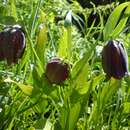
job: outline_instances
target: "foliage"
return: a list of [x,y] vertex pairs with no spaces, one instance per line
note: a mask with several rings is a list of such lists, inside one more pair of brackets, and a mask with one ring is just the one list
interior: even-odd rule
[[[98,25],[94,27],[94,21],[90,27],[84,26],[84,36],[72,22],[68,27],[64,27],[65,17],[68,12],[71,12],[72,17],[74,16],[78,19],[77,12],[82,12],[85,17],[85,23],[87,26],[87,20],[92,9],[85,8],[83,9],[75,0],[72,5],[66,2],[68,1],[56,0],[10,0],[0,2],[0,27],[1,32],[5,26],[18,24],[22,25],[25,31],[26,39],[26,48],[23,57],[19,61],[19,63],[8,66],[5,61],[0,61],[0,129],[3,130],[33,130],[37,129],[52,130],[120,130],[127,130],[130,126],[130,77],[125,77],[120,80],[116,80],[111,78],[108,82],[103,71],[101,61],[101,50],[107,40],[114,39],[120,39],[124,41],[124,45],[129,53],[130,47],[129,45],[130,41],[129,22],[130,2],[126,2],[117,6],[113,11],[112,9],[106,24],[104,24],[101,10],[107,9],[108,5],[101,6],[93,9],[100,12],[100,21]],[[59,57],[64,59],[71,67],[70,78],[61,85],[50,84],[46,78],[45,72],[46,64],[54,57]],[[63,19],[57,22],[56,23],[56,18],[59,14]],[[113,8],[113,2],[110,7]]]

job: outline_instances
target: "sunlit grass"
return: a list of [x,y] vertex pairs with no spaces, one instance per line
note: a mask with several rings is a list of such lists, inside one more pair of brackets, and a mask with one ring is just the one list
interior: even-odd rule
[[[117,7],[114,11],[110,8],[109,18],[106,25],[104,19],[104,17],[106,12],[102,11],[106,8],[106,11],[109,6],[100,6],[96,8],[100,13],[100,20],[97,26],[94,25],[96,21],[93,21],[90,27],[87,26],[87,20],[92,9],[84,9],[75,1],[72,6],[65,1],[29,0],[28,1],[22,0],[11,0],[11,1],[0,2],[0,30],[3,30],[4,26],[9,25],[20,24],[24,28],[26,39],[26,48],[23,56],[18,63],[10,66],[7,65],[6,61],[1,61],[0,64],[0,129],[3,130],[31,130],[36,129],[53,130],[128,130],[130,127],[130,87],[130,81],[129,77],[125,77],[120,81],[112,78],[108,82],[102,68],[101,57],[101,49],[107,40],[113,39],[117,38],[123,40],[127,50],[129,50],[129,29],[127,33],[122,33],[123,29],[126,28],[126,24],[129,14],[129,10],[130,2],[127,2]],[[58,85],[49,83],[44,72],[48,61],[55,57],[61,58],[70,65],[70,74],[68,79],[62,84]],[[86,20],[83,34],[73,23],[68,27],[64,27],[65,18],[68,11],[72,11],[72,15],[77,15],[77,12],[81,11],[84,15]],[[55,19],[57,15],[63,17],[57,24]],[[120,17],[119,9],[121,12],[126,8],[121,19]],[[114,3],[109,8],[119,5]]]

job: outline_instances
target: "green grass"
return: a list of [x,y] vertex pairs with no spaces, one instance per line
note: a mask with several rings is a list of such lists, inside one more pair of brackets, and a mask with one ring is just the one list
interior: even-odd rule
[[[130,32],[124,34],[123,31],[128,25],[127,21],[130,14],[130,2],[123,3],[115,8],[113,12],[111,9],[111,14],[106,24],[104,25],[102,13],[99,17],[102,19],[97,27],[94,27],[94,22],[91,27],[86,27],[84,38],[75,26],[71,24],[67,29],[64,25],[64,20],[61,20],[57,25],[54,18],[58,15],[65,16],[66,12],[71,10],[73,15],[80,11],[84,14],[87,21],[91,9],[82,9],[80,5],[75,2],[73,5],[69,5],[66,1],[55,0],[57,1],[39,0],[9,0],[11,1],[0,2],[0,28],[2,32],[3,26],[18,24],[22,25],[25,31],[26,41],[26,49],[22,58],[20,59],[18,64],[8,66],[6,61],[1,61],[0,64],[0,130],[33,130],[38,129],[43,130],[130,130],[130,77],[125,77],[121,80],[111,79],[107,81],[102,68],[100,48],[104,46],[106,41],[112,39],[120,39],[124,41],[124,45],[129,53],[130,47]],[[69,79],[62,85],[52,85],[47,82],[45,75],[45,68],[48,61],[52,58],[57,56],[62,58],[70,64],[71,64],[71,70]],[[115,7],[115,3],[110,6],[108,5],[98,7],[96,10],[100,12],[104,10],[112,6]],[[95,39],[95,33],[96,33],[101,34]],[[124,8],[127,8],[123,13],[122,17],[120,17]]]

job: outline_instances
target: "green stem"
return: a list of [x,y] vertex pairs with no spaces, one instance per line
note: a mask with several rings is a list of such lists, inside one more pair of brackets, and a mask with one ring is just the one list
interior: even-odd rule
[[117,91],[118,94],[116,106],[115,113],[117,113],[119,109],[120,101],[121,95],[122,97],[121,88],[121,80],[119,80],[118,83],[118,93]]
[[68,60],[71,61],[72,51],[72,34],[71,31],[72,33],[71,29],[72,30],[70,25],[67,29],[67,37],[68,51]]

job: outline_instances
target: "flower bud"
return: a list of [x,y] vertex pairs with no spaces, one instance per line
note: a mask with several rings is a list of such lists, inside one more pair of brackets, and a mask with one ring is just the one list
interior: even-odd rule
[[8,64],[15,63],[17,62],[19,58],[21,58],[25,49],[25,37],[24,33],[21,29],[21,26],[17,25],[13,25],[15,26],[7,28],[2,32],[0,34],[0,47],[1,45],[0,50],[0,60],[5,60],[3,59],[7,60],[7,62]]
[[64,25],[66,28],[71,26],[72,24],[72,13],[73,12],[69,11],[66,16],[65,19]]
[[49,81],[49,82],[57,84],[61,84],[68,78],[69,74],[69,67],[67,63],[63,63],[61,59],[57,58],[53,58],[55,59],[50,60],[46,67],[46,69],[45,74],[47,78]]
[[116,79],[120,79],[126,75],[124,74],[128,74],[129,73],[128,70],[128,58],[127,53],[123,45],[120,41],[114,40],[110,40],[112,41],[107,41],[109,42],[105,45],[107,46],[104,46],[102,53],[102,64],[104,71],[107,75],[109,77],[114,77]]

